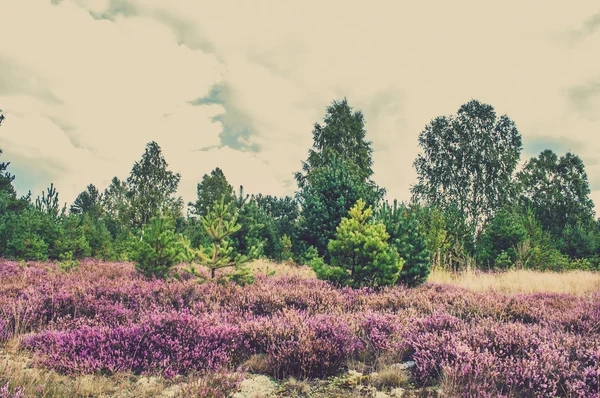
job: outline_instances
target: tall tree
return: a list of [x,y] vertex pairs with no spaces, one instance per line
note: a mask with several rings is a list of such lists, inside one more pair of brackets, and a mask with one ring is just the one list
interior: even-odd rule
[[314,246],[317,250],[319,255],[329,260],[327,249],[328,241],[334,237],[337,226],[353,205],[360,199],[366,202],[367,206],[376,206],[385,192],[372,182],[364,180],[357,171],[357,166],[353,162],[337,160],[335,157],[328,166],[315,169],[308,175],[297,196],[302,208],[300,222],[300,239],[305,243],[306,247]]
[[130,203],[130,220],[133,226],[141,227],[149,222],[150,218],[160,212],[175,217],[180,216],[182,209],[182,199],[175,196],[181,176],[169,170],[160,147],[156,142],[152,141],[147,146],[141,160],[135,163],[127,180],[127,193]]
[[195,203],[191,203],[187,204],[193,208],[193,213],[199,216],[205,216],[207,213],[207,208],[220,200],[224,196],[226,204],[234,201],[234,191],[232,186],[228,182],[222,170],[218,167],[211,171],[210,175],[206,174],[203,177],[201,182],[197,186],[197,193],[198,197]]
[[418,182],[412,189],[415,199],[424,201],[444,209],[455,205],[464,213],[473,232],[477,233],[487,217],[493,215],[494,210],[511,201],[516,191],[513,182],[513,173],[519,160],[522,147],[521,137],[513,121],[505,115],[498,118],[492,106],[473,100],[460,107],[456,115],[436,117],[428,124],[419,136],[419,145],[423,151],[417,157],[414,163],[417,173]]
[[86,190],[79,194],[70,208],[70,212],[74,214],[87,215],[94,219],[100,217],[102,210],[102,196],[96,187],[92,184],[87,186]]
[[593,204],[589,197],[590,191],[588,180],[583,161],[576,155],[569,153],[559,158],[552,150],[546,150],[527,162],[522,170],[516,175],[522,192],[520,200],[523,205],[532,208],[536,217],[541,223],[543,227],[555,237],[560,236],[567,225],[573,227],[579,223],[590,224],[594,217]]
[[350,107],[346,98],[340,101],[334,101],[327,109],[323,125],[315,122],[313,133],[313,147],[309,151],[307,161],[303,163],[303,172],[296,172],[295,177],[300,187],[301,187],[312,170],[325,166],[335,157],[353,162],[357,167],[357,172],[361,178],[366,179],[372,176],[372,153],[371,142],[365,140],[366,132],[364,125],[364,116],[360,110],[355,111]]

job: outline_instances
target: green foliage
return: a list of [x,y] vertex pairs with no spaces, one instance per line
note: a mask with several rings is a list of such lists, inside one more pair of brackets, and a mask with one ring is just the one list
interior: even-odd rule
[[216,271],[223,268],[234,267],[236,271],[229,278],[239,283],[248,283],[252,281],[252,277],[249,274],[248,269],[243,265],[250,260],[250,258],[239,254],[234,257],[233,252],[233,248],[230,244],[230,237],[241,229],[241,225],[237,223],[238,215],[237,211],[233,210],[231,204],[225,202],[224,196],[220,202],[216,202],[213,206],[209,208],[206,216],[201,217],[201,222],[207,235],[208,235],[212,242],[209,247],[201,247],[198,252],[198,256],[201,264],[207,267],[211,272],[211,279],[214,280],[216,275]]
[[175,233],[174,220],[163,216],[155,216],[150,219],[150,223],[144,231],[140,241],[136,245],[132,260],[136,261],[136,268],[146,276],[149,277],[166,278],[174,265],[178,263],[181,257],[182,247],[182,238]]
[[53,257],[63,259],[66,255],[66,258],[83,258],[91,256],[92,250],[86,238],[85,229],[81,223],[80,217],[76,215],[71,215],[64,218],[60,230],[60,235],[56,243],[56,252]]
[[[478,253],[478,259],[481,265],[485,268],[490,268],[503,269],[504,266],[514,264],[517,259],[517,249],[518,245],[530,239],[529,232],[526,227],[522,216],[518,209],[507,209],[500,210],[494,217],[486,221],[485,231],[479,240]],[[498,259],[501,254],[502,258]]]
[[250,254],[251,250],[255,250],[255,255],[261,257],[266,254],[265,251],[268,251],[268,255],[272,258],[274,243],[276,242],[276,238],[272,220],[259,208],[255,200],[251,199],[242,205],[237,212],[238,216],[238,220],[241,228],[231,236],[231,242],[235,253],[246,255]]
[[202,179],[202,180],[197,186],[197,194],[198,198],[195,203],[188,203],[193,208],[192,212],[197,215],[202,216],[206,215],[208,207],[219,201],[224,197],[225,203],[230,203],[234,201],[234,194],[233,187],[228,182],[222,170],[218,167],[211,171],[210,175],[205,174]]
[[349,218],[343,218],[337,229],[335,239],[330,241],[328,247],[331,254],[331,265],[327,265],[318,257],[312,260],[311,264],[319,278],[328,280],[337,284],[355,287],[368,286],[372,287],[393,285],[399,277],[403,262],[394,248],[388,244],[389,237],[383,224],[372,222],[372,208],[365,209],[365,202],[359,199],[349,212]]
[[43,218],[41,213],[34,208],[31,207],[10,218],[10,223],[7,225],[10,230],[6,248],[6,255],[11,258],[29,260],[35,260],[39,261],[47,259],[49,250],[48,245],[43,236]]
[[114,250],[113,239],[104,219],[95,219],[85,213],[81,220],[81,227],[83,231],[90,248],[91,254],[92,257],[106,260],[115,258],[119,258],[117,254]]
[[340,101],[335,101],[327,108],[323,126],[315,122],[313,133],[313,147],[309,151],[307,161],[303,163],[303,175],[300,171],[294,175],[300,187],[304,185],[306,179],[312,171],[329,165],[333,158],[344,159],[356,165],[356,172],[360,180],[367,180],[373,173],[372,168],[372,153],[371,142],[365,140],[366,132],[364,128],[364,117],[361,111],[355,111],[350,107],[346,98]]
[[55,219],[57,219],[64,216],[66,212],[66,204],[61,208],[59,204],[59,198],[57,190],[54,187],[52,182],[50,186],[46,192],[42,192],[42,196],[37,198],[35,202],[35,206],[38,211],[44,214],[46,214]]
[[430,252],[428,247],[425,233],[419,227],[419,222],[416,212],[409,208],[403,203],[398,206],[397,201],[394,201],[393,207],[386,202],[378,211],[375,218],[384,225],[389,236],[388,242],[398,253],[404,262],[398,281],[400,283],[410,286],[415,286],[425,282],[430,272]]
[[[266,255],[276,260],[282,260],[290,258],[285,251],[286,249],[281,239],[284,235],[290,239],[292,254],[298,255],[300,247],[298,240],[299,233],[298,226],[298,221],[300,213],[299,205],[297,201],[289,196],[278,198],[275,196],[258,194],[254,198],[258,206],[267,215],[267,228],[272,229],[275,240],[272,251],[266,250]],[[279,236],[279,241],[276,240]]]
[[367,206],[376,206],[382,196],[384,191],[380,189],[372,182],[365,182],[356,171],[356,167],[351,163],[333,159],[330,165],[326,167],[312,170],[298,194],[298,198],[302,207],[301,216],[299,221],[300,237],[306,247],[313,246],[317,249],[319,255],[329,259],[327,248],[328,242],[334,237],[336,228],[342,219],[359,199],[365,200]]
[[588,180],[583,161],[576,155],[569,153],[560,158],[551,150],[545,150],[536,158],[531,158],[517,175],[521,191],[520,201],[523,206],[532,208],[536,217],[541,223],[544,229],[548,231],[558,240],[567,226],[573,227],[580,223],[586,226],[593,221],[594,214],[592,201],[589,197],[590,191]]
[[127,180],[127,190],[126,195],[129,201],[128,218],[132,226],[140,228],[147,224],[152,217],[159,213],[175,218],[181,214],[183,205],[182,199],[174,197],[181,177],[179,173],[174,173],[167,169],[168,165],[163,156],[162,151],[158,144],[154,141],[147,144],[145,151],[140,161],[135,163]]
[[127,196],[127,183],[120,181],[117,177],[113,177],[109,186],[105,189],[101,200],[103,212],[108,221],[107,226],[114,238],[124,225],[129,225],[129,204]]
[[515,195],[515,189],[512,178],[514,171],[519,160],[522,146],[521,137],[513,121],[505,115],[498,118],[492,106],[473,100],[460,107],[456,116],[443,116],[433,119],[419,136],[419,145],[423,151],[417,157],[414,163],[417,173],[417,183],[412,190],[415,198],[444,209],[454,205],[464,214],[473,233],[477,234],[486,218],[490,217],[494,211],[510,202]]
[[557,241],[557,246],[561,252],[574,259],[589,258],[593,257],[596,253],[598,249],[598,226],[596,222],[589,222],[585,223],[579,222],[574,225],[566,225],[562,232],[561,236]]
[[281,254],[279,255],[279,259],[284,261],[289,260],[292,258],[292,242],[289,236],[285,234],[281,237],[280,241],[281,249]]
[[94,185],[91,184],[87,186],[86,190],[79,194],[70,208],[70,213],[75,214],[87,215],[92,218],[96,219],[100,217],[102,213],[102,196]]

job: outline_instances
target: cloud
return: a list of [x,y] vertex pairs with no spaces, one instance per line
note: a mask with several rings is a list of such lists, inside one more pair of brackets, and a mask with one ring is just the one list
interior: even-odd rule
[[[591,164],[600,150],[595,138],[600,122],[594,113],[596,97],[592,89],[600,62],[596,1],[582,0],[576,8],[564,2],[526,3],[513,0],[492,4],[469,0],[432,4],[380,0],[368,5],[357,1],[326,1],[280,2],[257,0],[250,3],[171,0],[167,3],[156,0],[63,0],[57,5],[23,0],[3,13],[0,35],[14,39],[0,42],[0,76],[6,70],[17,77],[9,90],[0,78],[0,103],[8,117],[0,132],[0,147],[18,132],[9,122],[13,115],[41,122],[65,143],[64,153],[76,158],[82,154],[100,166],[80,165],[81,174],[68,174],[63,179],[82,190],[88,182],[109,181],[113,175],[126,176],[132,164],[142,153],[144,144],[154,138],[163,146],[167,160],[183,176],[181,191],[186,201],[194,200],[196,183],[215,167],[220,166],[234,185],[243,184],[249,192],[292,193],[295,187],[292,176],[311,147],[313,123],[321,120],[330,101],[346,96],[353,107],[364,111],[369,140],[373,141],[375,180],[388,189],[389,198],[407,199],[415,176],[411,165],[418,151],[417,136],[433,117],[454,113],[472,97],[493,105],[499,115],[509,114],[523,135],[526,153],[536,152],[540,143],[563,143]],[[587,169],[593,182],[600,169],[593,165]],[[573,32],[586,30],[575,43],[569,39]],[[65,170],[73,161],[55,159]],[[29,145],[39,151],[35,138]],[[7,158],[15,151],[5,148]]]

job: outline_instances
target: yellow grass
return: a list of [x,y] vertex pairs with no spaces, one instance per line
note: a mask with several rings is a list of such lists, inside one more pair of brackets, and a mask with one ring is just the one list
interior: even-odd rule
[[308,265],[298,265],[292,262],[285,262],[279,263],[267,260],[268,259],[258,259],[249,264],[249,266],[254,273],[260,273],[268,275],[274,272],[273,276],[296,276],[305,279],[317,277],[314,272]]
[[600,273],[587,271],[545,272],[526,270],[513,270],[500,273],[469,272],[457,274],[441,270],[435,270],[429,275],[428,282],[456,285],[477,292],[495,291],[506,294],[533,293],[549,292],[554,293],[565,293],[579,295],[585,295],[600,291]]

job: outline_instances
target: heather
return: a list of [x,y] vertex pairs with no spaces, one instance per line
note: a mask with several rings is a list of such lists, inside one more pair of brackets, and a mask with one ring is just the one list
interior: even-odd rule
[[359,362],[365,373],[375,372],[383,365],[415,361],[409,375],[413,387],[439,386],[450,396],[597,396],[600,376],[600,293],[577,295],[548,293],[506,295],[494,292],[475,292],[457,287],[430,283],[411,289],[399,286],[380,289],[337,287],[313,278],[257,274],[253,284],[242,286],[231,283],[198,283],[195,278],[169,279],[150,279],[137,272],[133,264],[84,260],[76,271],[66,272],[54,263],[23,263],[4,261],[0,262],[0,335],[3,341],[20,341],[20,351],[33,355],[35,366],[74,376],[89,374],[117,375],[123,372],[167,378],[201,375],[194,387],[199,391],[218,382],[211,375],[225,371],[233,387],[240,381],[235,370],[251,369],[282,380],[288,377],[326,378],[344,373]]

